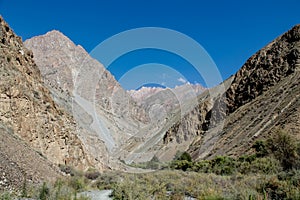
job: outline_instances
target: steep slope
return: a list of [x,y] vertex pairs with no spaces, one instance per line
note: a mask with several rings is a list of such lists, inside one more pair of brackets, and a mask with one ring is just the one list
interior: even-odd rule
[[29,146],[22,140],[15,135],[11,130],[4,126],[0,125],[0,177],[0,190],[12,190],[21,188],[25,182],[28,184],[32,184],[39,183],[43,181],[53,181],[61,176],[56,166],[55,166],[40,153],[36,151]]
[[[0,74],[1,78],[0,83],[0,124],[1,124],[27,143],[31,147],[46,157],[51,163],[58,164],[66,164],[81,169],[85,169],[90,166],[94,166],[102,170],[105,166],[102,162],[103,159],[98,155],[87,150],[78,136],[87,132],[77,127],[73,117],[58,106],[53,100],[48,90],[43,84],[39,70],[33,59],[33,53],[24,47],[20,37],[16,36],[5,21],[0,16]],[[8,155],[13,157],[15,155]]]
[[[212,157],[216,155],[239,155],[247,152],[253,143],[257,138],[266,137],[270,134],[274,134],[279,129],[284,129],[295,135],[298,139],[300,137],[299,114],[299,97],[300,93],[299,86],[300,30],[300,26],[298,25],[272,42],[264,48],[251,57],[233,78],[232,82],[225,93],[217,98],[212,105],[210,109],[201,109],[202,102],[199,106],[198,112],[202,113],[203,119],[195,118],[194,120],[189,117],[179,122],[167,132],[166,137],[170,139],[179,137],[184,133],[198,135],[189,149],[195,159],[202,158]],[[191,112],[189,115],[194,116]],[[198,126],[192,125],[196,123]]]
[[225,121],[222,138],[210,154],[227,154],[238,155],[247,152],[249,148],[257,138],[267,137],[268,135],[273,134],[282,129],[292,134],[297,138],[300,138],[299,95],[300,95],[299,84],[300,34],[300,25],[294,27],[286,33],[276,39],[249,59],[236,75],[230,87],[226,92],[227,117]]
[[[86,129],[90,130],[95,133],[97,138],[103,141],[108,152],[100,150],[99,154],[111,154],[118,150],[125,143],[127,139],[138,132],[140,126],[147,122],[147,118],[144,112],[121,87],[111,74],[104,68],[102,64],[90,57],[86,51],[81,46],[77,46],[68,38],[58,31],[51,31],[44,35],[35,37],[25,41],[25,45],[32,50],[35,57],[35,60],[41,70],[42,76],[56,102],[68,110],[70,114],[74,115],[80,125]],[[95,145],[86,140],[85,146],[90,147]],[[82,141],[87,136],[82,134]]]

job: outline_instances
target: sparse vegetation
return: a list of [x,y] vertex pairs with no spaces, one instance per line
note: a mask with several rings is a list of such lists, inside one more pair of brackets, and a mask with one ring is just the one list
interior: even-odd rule
[[[192,197],[198,199],[247,199],[251,200],[278,199],[300,199],[300,179],[299,160],[300,144],[298,144],[286,133],[280,132],[279,134],[265,141],[257,141],[253,146],[255,153],[251,155],[246,155],[236,158],[225,156],[218,156],[211,160],[206,160],[193,162],[190,155],[186,152],[178,153],[175,159],[170,163],[161,163],[155,155],[149,162],[134,165],[136,166],[153,169],[162,169],[154,172],[136,174],[132,173],[114,172],[108,172],[101,174],[94,169],[90,169],[86,172],[79,172],[70,167],[61,165],[60,169],[69,176],[61,180],[57,180],[53,185],[44,183],[37,189],[26,189],[26,196],[38,199],[72,200],[77,199],[82,200],[88,198],[78,195],[79,192],[92,188],[101,190],[105,189],[109,189],[113,190],[112,197],[117,200],[122,199],[183,199],[186,197]],[[0,196],[0,200],[10,200],[13,196],[9,193],[4,193]]]

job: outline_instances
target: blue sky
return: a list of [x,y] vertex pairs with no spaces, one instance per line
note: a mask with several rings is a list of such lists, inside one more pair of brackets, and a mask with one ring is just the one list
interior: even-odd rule
[[[99,43],[112,36],[125,30],[142,27],[162,27],[178,31],[192,38],[202,45],[216,64],[224,80],[236,72],[249,57],[261,48],[296,24],[300,23],[300,0],[287,0],[283,1],[275,0],[253,0],[249,1],[221,0],[169,0],[154,0],[150,1],[132,0],[101,0],[67,1],[56,0],[48,1],[37,1],[32,0],[20,1],[0,0],[0,13],[18,35],[25,39],[42,34],[54,29],[61,31],[77,44],[81,45],[90,53]],[[119,81],[123,75],[139,65],[150,63],[157,63],[166,65],[178,70],[186,80],[193,83],[198,82],[205,85],[203,78],[193,71],[192,66],[186,61],[171,53],[158,50],[145,49],[129,53],[122,56],[108,68]],[[179,84],[182,77],[176,77],[170,87]],[[162,80],[157,80],[156,84],[162,84]],[[123,86],[128,89],[135,86]]]

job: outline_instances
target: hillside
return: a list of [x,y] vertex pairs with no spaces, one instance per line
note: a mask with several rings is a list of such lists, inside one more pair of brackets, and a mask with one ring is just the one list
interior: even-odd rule
[[[22,180],[27,173],[29,179],[37,180],[45,178],[50,179],[58,176],[56,169],[53,165],[61,164],[72,166],[78,169],[86,169],[92,166],[100,170],[107,168],[107,167],[100,155],[90,150],[98,151],[103,143],[92,139],[92,137],[86,139],[96,142],[98,146],[92,147],[85,146],[83,142],[78,136],[89,131],[78,127],[73,117],[61,107],[54,102],[48,89],[44,86],[39,69],[34,61],[32,52],[25,48],[20,37],[16,36],[5,21],[0,16],[0,76],[2,77],[0,81],[0,121],[2,138],[0,147],[2,160],[1,158],[1,173],[17,177],[9,179],[10,181]],[[7,161],[11,161],[17,164],[14,166]],[[35,169],[35,175],[31,172]]]
[[206,103],[201,103],[189,114],[184,119],[177,123],[166,133],[167,143],[177,138],[187,134],[195,135],[193,143],[188,150],[195,159],[212,158],[217,155],[232,155],[237,156],[248,152],[254,142],[258,139],[266,138],[271,135],[282,129],[293,134],[296,138],[300,138],[299,98],[300,92],[299,88],[300,46],[300,25],[293,27],[293,28],[269,44],[250,58],[234,76],[232,81],[225,93],[219,96],[210,107],[203,109]]

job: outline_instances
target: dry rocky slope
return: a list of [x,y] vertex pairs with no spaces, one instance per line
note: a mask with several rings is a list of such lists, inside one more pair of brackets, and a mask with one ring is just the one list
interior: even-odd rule
[[[104,162],[103,156],[99,154],[99,150],[104,147],[103,142],[91,137],[84,139],[94,141],[95,147],[86,147],[79,134],[87,134],[91,135],[88,130],[78,127],[72,116],[61,107],[56,104],[50,94],[49,90],[45,87],[41,77],[40,71],[33,59],[33,53],[24,47],[20,37],[16,36],[5,21],[0,17],[0,110],[1,140],[0,144],[1,154],[1,169],[0,174],[4,176],[17,176],[20,174],[34,180],[38,177],[43,178],[59,176],[55,168],[49,164],[64,164],[72,166],[79,169],[86,169],[90,166],[103,170],[107,166]],[[36,170],[33,176],[32,170]],[[44,157],[48,158],[45,161]],[[0,176],[0,182],[2,181]]]
[[[79,125],[85,129],[90,130],[90,133],[105,144],[105,148],[96,152],[100,155],[109,155],[110,158],[119,151],[128,139],[139,132],[140,128],[146,125],[149,120],[144,110],[133,101],[129,94],[124,90],[115,79],[104,67],[101,63],[90,57],[86,51],[80,46],[75,44],[68,38],[58,31],[50,31],[44,35],[35,37],[25,41],[25,46],[33,51],[34,58],[40,70],[46,85],[49,89],[56,103],[68,110],[70,114],[74,116]],[[79,134],[87,149],[91,148],[102,144],[93,143],[93,140],[87,140],[88,134]]]
[[282,129],[294,134],[296,138],[300,138],[300,88],[299,84],[300,76],[300,25],[293,28],[269,44],[250,58],[235,75],[231,83],[224,94],[217,97],[210,106],[204,102],[200,104],[190,113],[168,130],[165,136],[165,142],[175,141],[182,142],[177,139],[187,135],[195,135],[193,143],[188,150],[195,159],[210,158],[217,155],[240,155],[248,152],[251,146],[255,140],[268,137],[273,134]]

